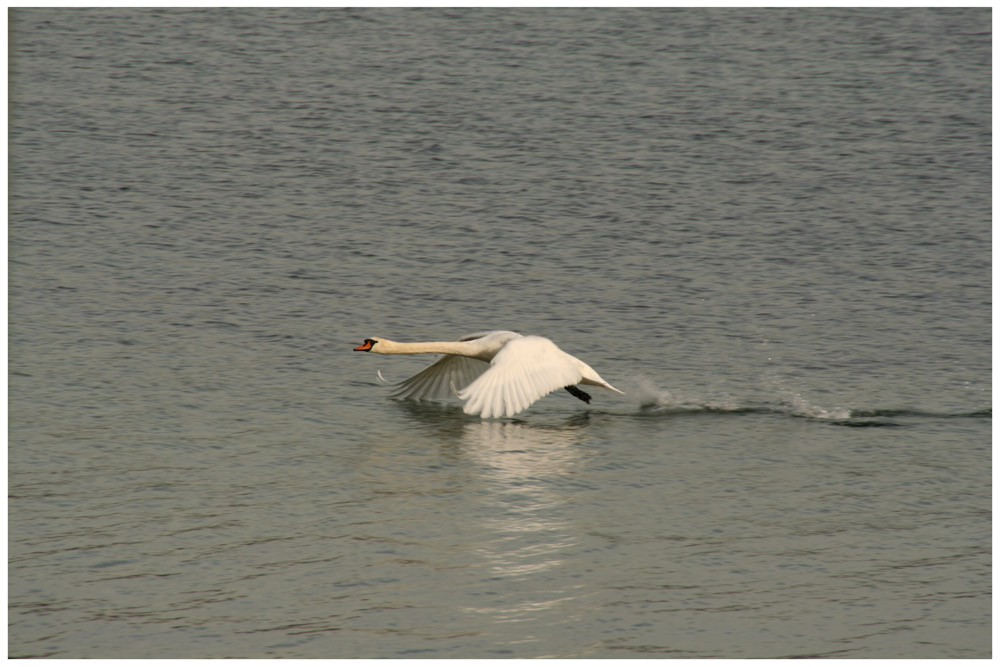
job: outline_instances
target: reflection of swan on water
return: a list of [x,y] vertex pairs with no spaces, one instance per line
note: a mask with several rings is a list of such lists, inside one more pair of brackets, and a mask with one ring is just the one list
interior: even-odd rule
[[566,585],[563,567],[576,551],[583,532],[577,522],[571,500],[574,493],[588,488],[573,472],[579,472],[596,452],[587,446],[589,419],[586,413],[545,425],[523,422],[469,420],[455,405],[402,401],[394,404],[422,434],[419,439],[440,443],[441,451],[426,457],[448,466],[449,476],[462,490],[463,503],[453,516],[458,525],[456,534],[467,536],[467,540],[455,545],[452,557],[462,560],[466,579],[476,582],[468,599],[457,604],[462,611],[483,619],[480,623],[500,638],[515,637],[518,642],[531,641],[532,623],[566,615],[568,609],[573,609],[579,594],[576,586]]
[[499,474],[509,479],[526,478],[540,479],[566,474],[586,453],[578,445],[584,438],[592,418],[589,413],[576,413],[547,424],[513,421],[470,421],[457,406],[437,403],[402,401],[395,403],[396,408],[403,412],[416,428],[435,439],[450,451],[459,452],[468,459],[487,466],[489,479]]
[[555,476],[565,475],[580,458],[581,453],[577,446],[582,434],[575,428],[537,427],[526,424],[505,422],[471,422],[465,421],[463,439],[467,456],[489,466],[489,476],[496,479],[501,478],[506,480],[529,479],[541,480]]
[[395,397],[420,399],[435,398],[455,394],[465,402],[464,411],[468,414],[478,414],[483,418],[511,416],[524,410],[537,400],[560,388],[564,388],[572,395],[589,404],[591,396],[578,388],[577,384],[599,386],[619,393],[623,393],[605,381],[589,365],[563,351],[550,340],[539,336],[526,336],[510,331],[493,331],[463,337],[457,341],[401,343],[382,338],[368,338],[353,350],[385,354],[416,354],[427,353],[444,355],[432,365],[399,384]]
[[[572,508],[567,505],[566,480],[572,480],[572,470],[587,458],[587,449],[579,446],[587,430],[570,426],[544,427],[521,423],[487,421],[479,422],[465,421],[461,441],[465,457],[477,463],[482,481],[483,508],[475,512],[482,527],[489,530],[475,550],[485,571],[484,582],[497,582],[494,594],[464,608],[467,612],[493,619],[519,635],[519,641],[531,641],[531,623],[552,614],[561,614],[576,598],[575,591],[555,582],[568,554],[572,554],[579,540],[579,531],[572,518]],[[516,632],[509,623],[517,623],[522,629]]]

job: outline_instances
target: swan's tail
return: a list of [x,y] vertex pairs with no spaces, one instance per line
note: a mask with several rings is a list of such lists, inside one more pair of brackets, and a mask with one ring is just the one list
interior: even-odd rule
[[579,383],[583,384],[602,387],[620,394],[625,394],[625,392],[618,389],[598,376],[596,379],[584,377],[584,379]]

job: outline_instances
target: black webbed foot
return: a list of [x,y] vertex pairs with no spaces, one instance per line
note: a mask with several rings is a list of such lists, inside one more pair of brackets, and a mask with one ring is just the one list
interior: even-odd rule
[[589,404],[591,399],[591,396],[574,385],[569,385],[565,387],[565,390],[575,397]]

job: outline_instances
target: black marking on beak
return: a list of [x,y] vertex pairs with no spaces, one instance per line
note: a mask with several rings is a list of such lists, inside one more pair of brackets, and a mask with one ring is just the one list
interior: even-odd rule
[[360,346],[353,348],[355,352],[356,351],[371,351],[377,341],[369,338],[366,338]]

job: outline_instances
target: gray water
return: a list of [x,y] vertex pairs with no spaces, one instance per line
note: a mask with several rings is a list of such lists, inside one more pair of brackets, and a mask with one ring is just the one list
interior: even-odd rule
[[[984,658],[991,653],[991,14],[989,9],[649,10],[631,10],[128,10],[16,9],[11,13],[9,267],[9,655],[69,658],[320,657],[333,658],[711,657]],[[549,336],[627,394],[595,390],[589,407],[561,390],[512,419],[479,421],[457,404],[393,402],[375,373],[400,381],[433,359],[352,353],[365,336],[436,341],[493,328]]]

